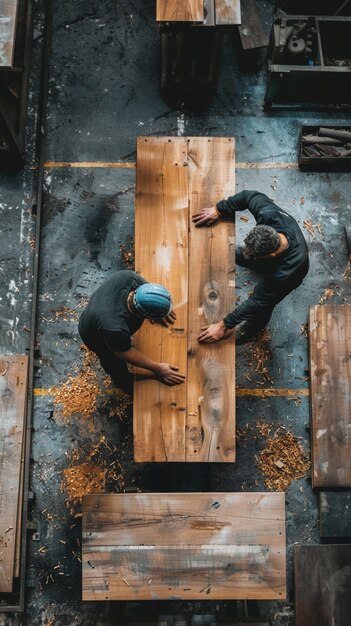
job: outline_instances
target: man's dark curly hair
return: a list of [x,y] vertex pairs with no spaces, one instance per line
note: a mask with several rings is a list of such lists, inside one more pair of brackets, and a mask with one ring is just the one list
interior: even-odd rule
[[270,226],[262,225],[258,225],[251,230],[244,241],[245,244],[244,255],[247,259],[253,257],[258,258],[266,256],[276,252],[280,245],[280,239],[276,230]]

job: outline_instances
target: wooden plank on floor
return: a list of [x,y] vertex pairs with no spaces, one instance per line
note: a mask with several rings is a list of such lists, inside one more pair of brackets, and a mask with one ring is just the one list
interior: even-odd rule
[[[162,284],[171,291],[174,302],[174,309],[177,317],[175,324],[168,328],[145,321],[135,339],[135,347],[157,362],[165,362],[178,367],[180,372],[186,375],[187,363],[188,231],[188,197],[187,140],[180,137],[168,138],[153,137],[138,139],[135,214],[135,269],[149,281]],[[185,461],[186,384],[169,387],[155,380],[136,379],[134,387],[133,421],[134,425],[134,455],[136,461]]]
[[319,493],[320,527],[320,536],[323,538],[347,538],[351,537],[351,491],[324,491]]
[[265,31],[261,15],[259,10],[257,0],[243,0],[241,7],[241,25],[239,25],[239,32],[243,49],[251,49],[264,47],[268,46],[269,40],[269,34]]
[[15,44],[16,28],[17,16],[19,0],[0,0],[0,67],[11,67],[13,63],[13,59]]
[[317,626],[346,625],[350,623],[351,605],[351,545],[339,545],[322,545],[294,546],[295,609],[295,626]]
[[241,13],[240,0],[215,0],[215,19],[216,25],[237,25],[241,23]]
[[[228,312],[235,308],[234,294],[235,284],[235,227],[233,223],[222,222],[210,228],[195,228],[190,219],[189,252],[189,267],[192,273],[189,281],[188,375],[186,460],[191,461],[235,461],[235,338],[233,332],[226,340],[210,345],[198,343],[197,339],[202,327],[222,320]],[[212,206],[222,198],[231,195],[235,187],[235,142],[233,138],[207,138],[195,137],[188,142],[189,202],[190,218],[204,207]]]
[[156,22],[202,22],[204,18],[204,0],[156,0]]
[[8,593],[12,591],[13,583],[16,536],[21,466],[22,446],[27,395],[28,356],[0,356],[0,363],[0,593]]
[[351,305],[317,305],[310,308],[309,325],[310,368],[311,384],[312,455],[312,481],[313,487],[351,487],[351,457],[349,444],[351,423],[350,401],[351,387]]
[[206,599],[284,599],[286,595],[285,530],[285,498],[283,493],[200,493],[106,494],[83,497],[83,600]]

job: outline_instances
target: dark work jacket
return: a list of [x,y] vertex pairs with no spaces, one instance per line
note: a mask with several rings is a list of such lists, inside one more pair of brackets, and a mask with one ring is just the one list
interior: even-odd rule
[[287,249],[276,257],[256,259],[252,265],[253,268],[264,276],[255,287],[252,295],[224,318],[224,324],[228,327],[233,327],[243,321],[257,321],[263,310],[271,309],[301,284],[309,269],[309,262],[307,245],[301,229],[294,218],[276,205],[265,195],[257,191],[244,191],[219,202],[216,207],[223,218],[228,219],[235,219],[235,212],[248,209],[256,219],[257,225],[267,225],[273,227],[278,233],[282,233],[287,237],[289,244]]

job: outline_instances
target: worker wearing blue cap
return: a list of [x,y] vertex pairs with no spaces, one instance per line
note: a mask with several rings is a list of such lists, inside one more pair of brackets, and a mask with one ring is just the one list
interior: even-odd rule
[[132,347],[131,337],[141,326],[145,318],[161,322],[167,326],[174,323],[175,315],[172,309],[172,300],[171,295],[167,289],[161,285],[147,282],[143,277],[130,270],[124,270],[116,273],[99,287],[92,295],[86,308],[81,315],[79,322],[79,332],[84,344],[98,356],[103,368],[111,377],[115,385],[128,393],[132,393],[132,375],[128,372],[127,364],[143,368],[151,371],[163,383],[170,386],[183,383],[185,379],[184,375],[179,374],[176,366],[165,363],[156,362]]

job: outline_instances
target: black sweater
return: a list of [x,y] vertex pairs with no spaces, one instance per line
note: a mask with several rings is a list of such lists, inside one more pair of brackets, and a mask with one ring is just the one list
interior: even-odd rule
[[276,205],[265,195],[257,191],[244,191],[219,202],[217,208],[222,217],[226,219],[235,219],[235,212],[248,209],[256,219],[257,225],[267,225],[273,227],[278,233],[282,233],[287,237],[289,244],[286,250],[277,256],[259,260],[258,271],[263,274],[263,278],[256,285],[252,295],[224,318],[224,322],[227,327],[233,327],[243,321],[250,321],[258,317],[263,309],[272,308],[292,291],[300,285],[309,268],[309,262],[307,246],[302,231],[294,218]]

